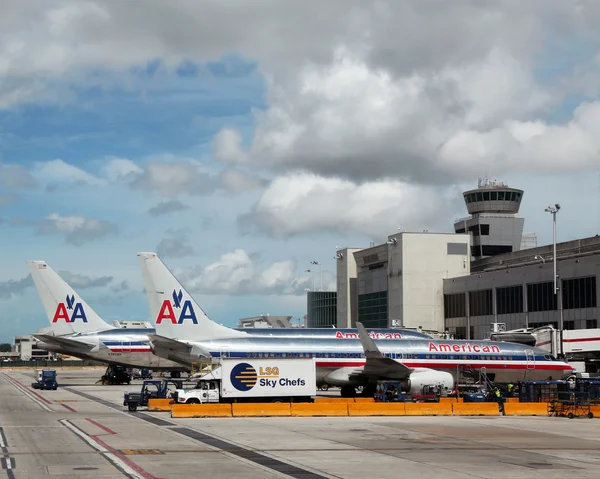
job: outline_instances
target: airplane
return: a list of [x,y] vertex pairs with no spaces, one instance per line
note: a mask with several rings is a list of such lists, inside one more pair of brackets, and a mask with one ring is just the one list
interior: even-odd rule
[[[27,264],[51,326],[53,334],[35,334],[40,349],[92,360],[128,367],[145,368],[157,371],[171,371],[172,377],[180,377],[181,373],[190,369],[186,366],[154,355],[149,344],[148,335],[156,332],[151,328],[118,328],[107,323],[44,261],[28,261]],[[265,328],[248,328],[238,331],[249,336],[287,336],[298,337],[302,336],[340,338],[356,336],[356,330],[349,328],[345,329]],[[389,330],[380,329],[370,332],[377,337],[395,339],[415,337],[428,337],[425,334],[408,330]]]
[[37,346],[41,349],[69,355],[83,359],[93,360],[109,364],[109,368],[115,365],[130,367],[151,369],[155,371],[171,371],[172,377],[179,377],[181,373],[190,369],[178,363],[154,356],[148,344],[148,329],[138,328],[118,328],[107,323],[44,261],[27,261],[27,265],[51,326],[52,334],[33,334],[40,341]]
[[[365,371],[366,358],[360,339],[349,338],[342,341],[329,338],[291,337],[252,337],[213,322],[207,317],[194,300],[155,253],[138,253],[138,259],[153,317],[156,333],[149,335],[151,349],[156,355],[188,365],[205,360],[226,356],[240,358],[316,358],[317,385],[339,386],[343,397],[354,397],[357,387],[362,386],[364,394],[370,394],[374,387],[374,381],[386,377],[369,366]],[[413,338],[400,341],[374,340],[375,344],[384,355],[406,368],[404,378],[417,385],[424,377],[427,381],[452,388],[460,369],[477,370],[485,369],[490,380],[502,383],[516,382],[520,380],[542,380],[550,377],[561,378],[571,373],[573,368],[540,349],[520,344],[485,340],[438,340],[430,338]]]

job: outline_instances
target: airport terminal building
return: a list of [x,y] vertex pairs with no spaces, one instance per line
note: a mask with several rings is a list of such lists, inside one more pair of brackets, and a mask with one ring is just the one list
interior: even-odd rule
[[[372,328],[402,327],[449,333],[458,339],[488,339],[494,322],[496,328],[515,329],[549,324],[568,329],[596,328],[598,315],[596,281],[600,256],[600,238],[596,237],[557,244],[558,294],[554,293],[552,246],[537,247],[536,235],[524,233],[524,219],[517,214],[525,192],[501,183],[480,180],[477,188],[464,192],[463,197],[470,216],[455,221],[454,233],[402,232],[389,236],[386,243],[363,249],[349,248],[337,250],[337,327],[354,327],[357,320]],[[313,298],[309,307],[310,316],[317,318],[318,303]],[[328,320],[322,324],[329,327],[334,321]],[[329,304],[328,318],[333,313]]]

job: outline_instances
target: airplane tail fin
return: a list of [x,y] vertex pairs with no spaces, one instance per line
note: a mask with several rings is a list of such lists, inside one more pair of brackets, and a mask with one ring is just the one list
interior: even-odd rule
[[191,340],[207,340],[219,338],[246,337],[247,333],[229,328],[216,323],[210,319],[173,274],[155,253],[142,252],[137,255],[150,307],[153,325],[159,335],[172,339]]
[[52,331],[56,336],[74,333],[82,333],[115,328],[103,320],[45,261],[27,261],[28,267],[48,318]]

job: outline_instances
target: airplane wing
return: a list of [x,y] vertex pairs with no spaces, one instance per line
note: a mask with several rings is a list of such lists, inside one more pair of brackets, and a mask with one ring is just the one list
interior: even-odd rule
[[45,343],[52,344],[71,350],[84,351],[89,351],[95,347],[95,345],[72,339],[56,336],[44,334],[34,334],[33,336],[40,341]]
[[[162,357],[161,351],[174,354],[181,358],[187,356],[193,357],[194,356],[204,356],[211,359],[211,355],[209,351],[197,345],[186,343],[159,335],[153,334],[148,336],[152,347],[156,354]],[[172,357],[169,354],[169,359]]]
[[380,352],[372,338],[368,334],[366,328],[359,322],[356,323],[360,336],[359,338],[365,354],[366,361],[364,367],[350,374],[350,378],[355,379],[362,379],[368,377],[375,377],[383,379],[396,379],[400,380],[408,378],[414,369],[409,368],[400,362],[385,356]]

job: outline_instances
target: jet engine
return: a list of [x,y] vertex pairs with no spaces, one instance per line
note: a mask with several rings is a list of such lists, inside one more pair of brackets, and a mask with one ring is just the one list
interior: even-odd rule
[[402,381],[403,389],[409,394],[422,394],[425,386],[440,386],[443,391],[451,392],[454,390],[455,382],[453,377],[450,373],[431,369],[425,369],[419,370],[417,369],[411,373],[409,377],[406,381]]
[[[406,379],[401,379],[403,390],[410,394],[422,394],[424,386],[441,386],[442,391],[453,391],[455,384],[452,374],[442,371],[426,368],[415,368]],[[349,394],[351,389],[360,386],[364,386],[368,383],[372,383],[377,380],[382,379],[399,379],[393,375],[384,374],[380,376],[374,375],[367,377],[361,373],[362,368],[343,367],[335,370],[324,377],[324,382],[331,386],[338,386],[344,389],[343,394]]]

